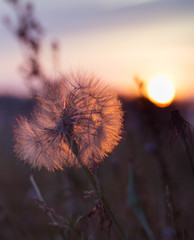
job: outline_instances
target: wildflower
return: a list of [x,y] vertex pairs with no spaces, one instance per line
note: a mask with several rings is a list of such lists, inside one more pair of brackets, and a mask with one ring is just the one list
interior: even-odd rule
[[[14,136],[15,142],[14,151],[19,158],[29,163],[34,167],[46,167],[48,170],[61,169],[65,166],[80,165],[76,155],[79,154],[82,164],[86,166],[90,166],[94,163],[99,163],[118,143],[120,139],[122,116],[121,106],[114,92],[112,91],[95,77],[82,74],[71,74],[58,81],[45,83],[42,90],[37,97],[37,104],[30,120],[28,120],[24,117],[20,117],[18,121],[18,126],[14,128]],[[78,152],[75,153],[72,143],[76,143]]]

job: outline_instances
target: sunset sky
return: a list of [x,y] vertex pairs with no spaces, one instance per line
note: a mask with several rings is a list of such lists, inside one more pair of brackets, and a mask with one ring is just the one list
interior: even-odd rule
[[[31,0],[35,7],[35,15],[45,29],[46,34],[43,57],[44,62],[48,71],[53,77],[70,69],[77,69],[95,73],[115,87],[121,92],[131,96],[138,93],[134,77],[137,76],[146,81],[145,84],[153,77],[159,75],[164,75],[169,77],[175,85],[176,93],[177,98],[188,98],[193,97],[194,93],[194,0],[188,0],[94,0],[57,0],[53,1],[37,0]],[[1,22],[0,27],[0,94],[11,93],[22,95],[26,92],[24,81],[18,69],[22,62],[22,50],[10,32]],[[49,44],[53,39],[57,39],[60,43],[60,65],[59,69],[53,69],[51,62],[51,54],[49,48]],[[5,1],[0,0],[0,15],[1,19],[7,15],[14,18],[13,11]]]

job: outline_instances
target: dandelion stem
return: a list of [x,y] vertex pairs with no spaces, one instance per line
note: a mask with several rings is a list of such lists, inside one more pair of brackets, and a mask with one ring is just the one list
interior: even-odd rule
[[121,235],[123,240],[127,240],[128,239],[125,234],[120,225],[116,219],[109,205],[103,195],[101,191],[99,191],[99,189],[95,179],[94,176],[93,176],[88,168],[82,164],[82,167],[91,183],[99,198],[103,204],[103,205],[106,210],[106,211],[114,224],[117,230],[120,234]]
[[98,197],[101,201],[104,207],[112,221],[115,226],[117,230],[120,234],[121,235],[123,240],[128,240],[128,239],[125,234],[120,225],[116,219],[109,205],[103,195],[99,188],[97,183],[94,177],[90,171],[87,166],[84,165],[81,158],[79,154],[78,144],[76,142],[73,138],[68,137],[67,139],[70,145],[73,152],[77,158],[78,161],[84,171],[90,182],[92,186],[96,192]]

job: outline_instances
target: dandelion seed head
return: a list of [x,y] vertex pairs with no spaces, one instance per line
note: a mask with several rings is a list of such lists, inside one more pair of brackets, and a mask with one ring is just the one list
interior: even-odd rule
[[78,149],[78,153],[83,164],[90,167],[94,162],[99,163],[107,154],[111,152],[118,143],[121,137],[122,114],[121,105],[115,93],[110,88],[106,86],[98,79],[95,76],[77,73],[65,76],[58,81],[52,82],[47,82],[36,98],[37,104],[30,120],[23,117],[18,118],[18,125],[14,127],[14,135],[15,143],[14,150],[17,156],[22,160],[29,163],[34,167],[46,167],[48,170],[61,169],[65,166],[80,166],[79,162],[72,147],[71,143],[76,142]]

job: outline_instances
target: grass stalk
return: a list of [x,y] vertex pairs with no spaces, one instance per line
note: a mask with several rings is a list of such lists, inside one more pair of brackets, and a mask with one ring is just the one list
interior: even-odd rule
[[188,159],[190,166],[193,178],[194,180],[194,166],[193,161],[190,150],[189,145],[185,138],[183,138],[183,142],[185,150],[186,155]]
[[124,240],[128,240],[128,239],[125,234],[123,230],[115,217],[108,203],[104,197],[102,193],[99,189],[95,179],[88,168],[82,164],[82,167],[88,178],[92,186],[97,194],[98,197],[101,201],[105,209],[112,221],[115,227],[122,238]]
[[[46,203],[43,197],[35,180],[33,176],[34,175],[30,175],[30,180],[36,193],[38,197],[42,202],[46,207]],[[50,211],[47,211],[48,216],[53,226],[55,226],[59,225],[59,224],[56,219]],[[71,224],[70,227],[76,234],[80,240],[84,240],[83,239],[80,232]],[[60,234],[63,240],[67,239],[65,238],[63,230],[60,230]]]
[[[46,205],[46,203],[43,197],[42,196],[42,195],[36,182],[33,176],[34,175],[30,175],[30,180],[37,195],[40,200]],[[57,222],[55,218],[52,213],[48,211],[47,213],[49,218],[54,226],[55,224],[56,226]]]
[[119,233],[123,240],[128,240],[128,239],[120,225],[114,215],[108,203],[104,197],[98,186],[98,185],[94,177],[91,172],[88,168],[88,167],[84,165],[80,156],[79,153],[78,145],[77,144],[73,138],[68,137],[67,139],[72,150],[72,151],[75,155],[76,156],[79,163],[84,171],[90,182],[98,197],[101,201],[105,209],[108,214],[114,225],[117,230],[118,234]]

